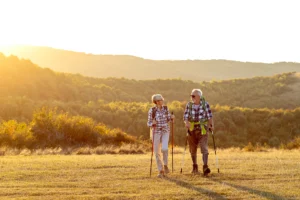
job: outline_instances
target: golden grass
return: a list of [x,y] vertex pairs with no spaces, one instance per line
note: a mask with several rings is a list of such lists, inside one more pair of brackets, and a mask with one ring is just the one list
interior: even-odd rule
[[[218,173],[215,164],[215,156],[212,150],[209,158],[209,162],[212,173],[207,179],[200,175],[192,176],[189,172],[191,168],[191,161],[189,155],[185,154],[185,161],[183,167],[183,174],[179,173],[181,168],[182,154],[178,153],[174,155],[174,167],[175,171],[163,179],[156,178],[156,165],[153,161],[153,173],[151,179],[149,176],[150,154],[132,154],[98,155],[94,154],[88,155],[34,155],[22,154],[11,156],[2,156],[0,160],[0,199],[300,199],[299,185],[300,181],[300,154],[299,150],[286,151],[274,149],[266,152],[246,152],[238,149],[218,150],[220,173]],[[171,154],[168,161],[171,169]],[[198,161],[202,160],[198,156]]]
[[105,145],[94,147],[71,147],[63,148],[57,147],[53,148],[35,149],[29,150],[31,149],[20,149],[16,148],[4,147],[0,148],[0,156],[9,155],[63,155],[87,155],[98,154],[96,155],[105,154],[142,154],[146,153],[145,146],[136,144],[124,144],[120,146],[106,145]]

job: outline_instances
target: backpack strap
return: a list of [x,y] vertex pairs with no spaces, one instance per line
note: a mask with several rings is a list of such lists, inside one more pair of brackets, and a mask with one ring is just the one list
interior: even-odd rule
[[189,113],[188,117],[188,121],[190,122],[194,121],[192,119],[192,108],[193,102],[189,102],[188,105]]
[[204,96],[201,96],[200,101],[201,101],[203,110],[206,112],[205,104],[206,102]]
[[156,105],[155,107],[152,107],[152,120],[155,119],[157,109]]
[[167,106],[163,106],[163,108],[167,111],[168,111],[168,107]]

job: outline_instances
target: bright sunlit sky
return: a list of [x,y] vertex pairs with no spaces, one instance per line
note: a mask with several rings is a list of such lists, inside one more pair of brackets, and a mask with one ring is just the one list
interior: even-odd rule
[[150,59],[221,59],[260,62],[274,62],[285,61],[300,62],[300,16],[299,7],[300,1],[294,0],[222,0],[218,1],[210,0],[180,1],[174,0],[170,1],[164,0],[93,0],[0,0],[0,45],[10,45],[14,44],[44,46],[96,54],[120,54],[132,55]]

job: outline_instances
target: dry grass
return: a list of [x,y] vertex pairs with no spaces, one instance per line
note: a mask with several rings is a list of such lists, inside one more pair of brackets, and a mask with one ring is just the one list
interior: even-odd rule
[[[190,175],[191,165],[190,157],[186,153],[183,168],[183,174],[179,173],[181,167],[182,155],[178,153],[174,155],[174,172],[163,179],[156,178],[156,164],[153,162],[153,176],[149,178],[150,154],[143,154],[89,155],[48,155],[28,154],[25,149],[20,155],[0,157],[0,199],[277,199],[300,199],[299,183],[300,179],[300,154],[299,150],[286,151],[273,149],[267,152],[246,152],[240,149],[218,150],[220,173],[218,173],[215,164],[215,156],[212,150],[209,159],[210,166],[212,170],[210,177],[205,178],[200,175],[194,176]],[[79,150],[88,154],[90,150]],[[169,158],[171,169],[171,154]]]
[[[104,154],[142,154],[146,153],[145,146],[136,144],[124,144],[120,146],[106,145],[104,145],[92,148],[93,147],[72,147],[62,148],[58,147],[56,148],[34,149],[33,150],[27,149],[8,148],[2,147],[0,150],[0,156],[9,155],[90,155],[95,154],[99,155]],[[147,150],[149,149],[148,147]]]

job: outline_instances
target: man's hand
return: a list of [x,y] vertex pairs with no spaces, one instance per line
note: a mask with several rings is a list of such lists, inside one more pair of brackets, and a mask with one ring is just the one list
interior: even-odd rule
[[189,129],[190,127],[190,122],[189,121],[185,121],[185,127]]
[[209,130],[210,132],[214,131],[214,128],[212,124],[209,124]]

